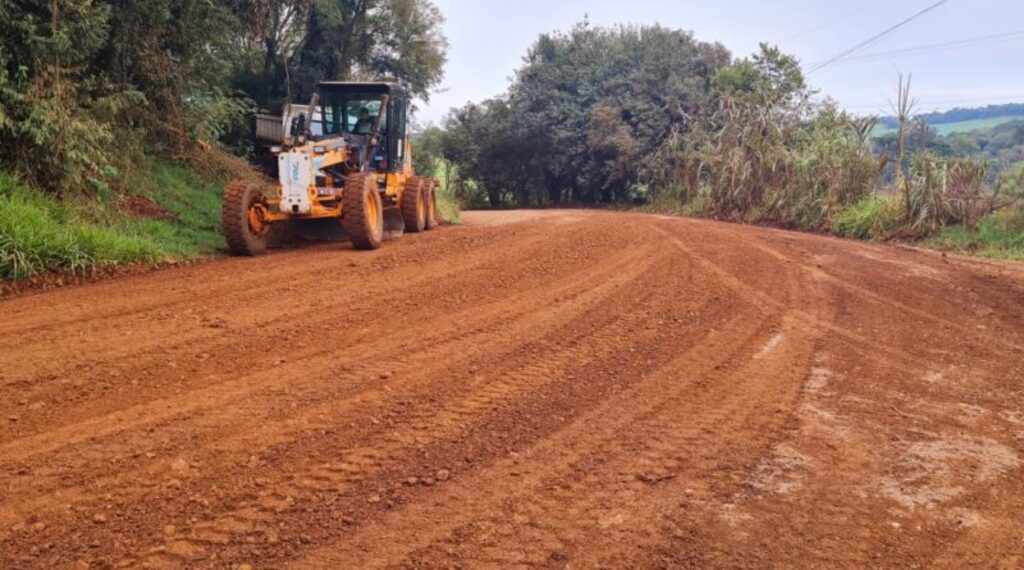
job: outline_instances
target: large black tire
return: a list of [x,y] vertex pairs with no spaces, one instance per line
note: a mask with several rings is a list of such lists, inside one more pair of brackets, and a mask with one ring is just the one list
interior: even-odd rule
[[424,196],[424,190],[425,184],[423,179],[416,177],[412,177],[407,180],[404,186],[401,201],[400,207],[405,227],[405,231],[409,233],[417,233],[425,230],[426,220],[426,212]]
[[371,174],[357,173],[348,176],[343,194],[343,210],[341,220],[341,224],[354,247],[361,250],[370,250],[379,248],[383,240],[384,228],[382,199],[378,190],[375,176]]
[[426,206],[425,229],[430,230],[437,227],[438,223],[436,197],[436,183],[432,180],[427,180],[424,184],[426,199],[425,197]]
[[265,218],[270,209],[258,183],[237,180],[230,183],[225,190],[222,214],[222,229],[231,255],[254,256],[265,252],[270,234],[270,224]]

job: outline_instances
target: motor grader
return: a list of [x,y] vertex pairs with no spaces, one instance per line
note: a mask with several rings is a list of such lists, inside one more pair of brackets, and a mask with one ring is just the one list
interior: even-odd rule
[[224,232],[230,252],[235,255],[258,255],[266,250],[273,226],[280,223],[335,219],[355,248],[365,250],[379,248],[385,236],[396,237],[404,232],[418,232],[434,228],[437,223],[435,181],[414,175],[408,129],[409,94],[401,85],[388,82],[342,82],[327,81],[318,84],[306,113],[296,116],[290,126],[292,147],[277,149],[279,187],[275,197],[265,197],[263,185],[249,181],[233,181],[225,190],[222,219]]

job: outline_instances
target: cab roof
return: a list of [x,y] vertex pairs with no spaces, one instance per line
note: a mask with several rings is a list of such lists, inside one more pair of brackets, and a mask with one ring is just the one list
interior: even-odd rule
[[375,82],[343,81],[323,81],[318,83],[318,89],[327,91],[342,92],[374,93],[389,94],[407,94],[407,90],[397,82],[387,82],[383,81]]

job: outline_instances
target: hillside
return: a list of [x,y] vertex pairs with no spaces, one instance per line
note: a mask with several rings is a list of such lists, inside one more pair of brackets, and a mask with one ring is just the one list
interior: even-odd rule
[[[1024,103],[1014,103],[1002,105],[990,105],[985,107],[971,108],[955,108],[947,111],[918,114],[916,118],[923,120],[929,124],[938,135],[946,135],[971,132],[983,129],[989,129],[1014,120],[1024,119]],[[891,115],[880,119],[877,127],[873,132],[873,137],[880,137],[895,131],[898,125],[898,120]]]
[[[995,128],[1011,122],[1024,119],[1024,114],[1018,115],[1008,115],[975,119],[946,123],[929,123],[929,125],[937,134],[942,136],[955,134],[968,133]],[[879,137],[896,132],[896,127],[881,123],[871,132],[873,137]]]

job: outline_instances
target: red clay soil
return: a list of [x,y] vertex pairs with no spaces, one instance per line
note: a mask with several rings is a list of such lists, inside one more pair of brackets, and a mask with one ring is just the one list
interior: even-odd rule
[[406,237],[370,253],[335,244],[174,269],[0,301],[0,568],[77,568],[654,567],[1019,567],[1024,564],[1024,274],[1020,265],[978,262],[897,248],[750,227],[623,213],[549,211],[466,214],[467,225]]

